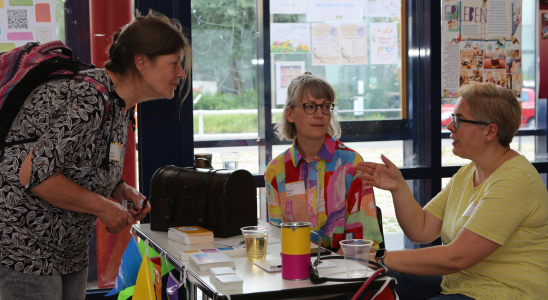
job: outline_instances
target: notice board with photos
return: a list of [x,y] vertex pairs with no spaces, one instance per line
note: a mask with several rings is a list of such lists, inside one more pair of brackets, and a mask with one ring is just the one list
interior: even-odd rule
[[406,30],[401,17],[406,5],[399,0],[270,0],[270,44],[272,80],[273,107],[282,108],[287,98],[287,87],[294,77],[307,71],[325,79],[334,87],[337,99],[336,104],[340,121],[372,119],[398,119],[405,118],[405,99],[401,99],[405,92],[405,81],[403,77],[405,73],[405,45],[401,37]]
[[489,82],[511,90],[517,98],[521,98],[523,81],[522,72],[522,0],[473,0],[451,1],[445,0],[442,5],[442,99],[446,101],[456,100],[459,96],[457,92],[459,87],[473,81],[478,82]]

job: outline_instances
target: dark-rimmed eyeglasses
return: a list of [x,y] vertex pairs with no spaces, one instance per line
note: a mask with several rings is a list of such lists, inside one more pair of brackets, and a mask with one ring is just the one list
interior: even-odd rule
[[482,122],[463,119],[460,117],[456,116],[453,114],[451,114],[451,120],[454,124],[457,129],[460,128],[461,122],[474,124],[483,125],[489,125],[489,123]]
[[331,115],[334,109],[335,105],[331,103],[327,104],[303,103],[305,104],[302,104],[290,106],[290,108],[293,108],[298,106],[302,106],[305,112],[310,115],[314,114],[317,110],[318,107],[321,107],[321,112],[325,115]]

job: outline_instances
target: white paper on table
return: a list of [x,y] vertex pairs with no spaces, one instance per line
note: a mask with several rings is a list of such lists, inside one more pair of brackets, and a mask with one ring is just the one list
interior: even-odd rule
[[269,243],[267,246],[267,254],[272,254],[281,253],[281,243],[277,243],[271,244]]

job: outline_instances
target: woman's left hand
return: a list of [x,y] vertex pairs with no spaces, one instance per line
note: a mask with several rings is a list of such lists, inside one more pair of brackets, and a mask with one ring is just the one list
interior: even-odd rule
[[147,200],[145,207],[141,207],[139,201],[147,198],[139,192],[134,188],[130,186],[124,182],[119,184],[113,192],[112,195],[113,198],[120,203],[123,200],[131,201],[134,207],[139,210],[130,209],[129,212],[133,217],[135,221],[139,221],[145,217],[148,212],[150,212],[151,208]]

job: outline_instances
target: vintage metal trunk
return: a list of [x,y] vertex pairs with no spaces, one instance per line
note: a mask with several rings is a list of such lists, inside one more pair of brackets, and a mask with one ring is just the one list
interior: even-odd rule
[[213,231],[215,237],[225,238],[242,234],[240,228],[246,226],[253,226],[257,224],[257,195],[256,186],[253,176],[247,170],[237,170],[233,171],[196,168],[191,167],[185,168],[170,165],[158,169],[152,177],[150,190],[151,216],[151,230],[167,231],[169,227],[193,225],[197,225]]

